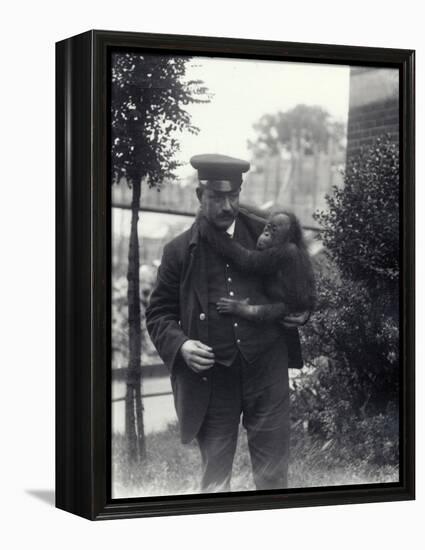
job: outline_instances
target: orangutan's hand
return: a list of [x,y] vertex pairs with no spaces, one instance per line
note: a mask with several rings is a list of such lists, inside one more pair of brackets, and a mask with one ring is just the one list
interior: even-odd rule
[[220,314],[225,314],[229,315],[242,316],[244,309],[249,303],[249,298],[244,300],[240,300],[228,298],[222,297],[224,298],[220,298],[216,305],[217,309]]
[[283,325],[287,328],[295,328],[304,325],[308,320],[310,316],[310,312],[303,312],[301,313],[291,314],[284,317],[282,321]]

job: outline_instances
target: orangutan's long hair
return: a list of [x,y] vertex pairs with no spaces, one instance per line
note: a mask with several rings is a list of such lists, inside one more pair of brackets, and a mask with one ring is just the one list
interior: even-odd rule
[[284,210],[273,211],[273,215],[280,214],[286,215],[290,220],[290,226],[288,234],[288,242],[296,246],[298,253],[294,256],[294,260],[288,268],[284,270],[284,284],[288,295],[293,296],[294,303],[300,304],[304,304],[308,310],[312,311],[314,309],[316,296],[315,289],[315,278],[311,258],[305,241],[304,234],[300,221],[294,213]]

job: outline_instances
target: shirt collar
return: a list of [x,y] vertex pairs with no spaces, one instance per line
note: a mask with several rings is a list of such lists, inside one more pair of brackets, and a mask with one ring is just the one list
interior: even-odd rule
[[236,221],[235,219],[230,226],[226,229],[226,233],[232,238],[233,238],[235,229],[235,225]]

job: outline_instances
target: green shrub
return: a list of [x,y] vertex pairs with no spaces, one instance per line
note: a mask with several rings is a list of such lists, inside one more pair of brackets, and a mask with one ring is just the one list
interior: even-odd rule
[[389,138],[377,139],[375,145],[363,151],[348,163],[344,179],[344,188],[334,188],[333,195],[327,197],[329,211],[317,213],[314,218],[323,226],[322,240],[324,245],[340,270],[343,278],[362,282],[371,290],[394,290],[398,284],[399,274],[399,161],[398,144],[393,143]]
[[292,409],[293,421],[302,420],[310,433],[318,433],[331,443],[337,441],[342,459],[343,450],[378,464],[396,464],[398,460],[399,329],[398,302],[399,287],[399,174],[398,147],[385,138],[377,141],[374,146],[364,151],[347,166],[343,189],[334,189],[334,194],[327,198],[329,210],[315,215],[324,230],[322,236],[325,252],[316,260],[318,301],[316,311],[302,332],[302,342],[305,361],[310,368],[293,380],[294,387]]

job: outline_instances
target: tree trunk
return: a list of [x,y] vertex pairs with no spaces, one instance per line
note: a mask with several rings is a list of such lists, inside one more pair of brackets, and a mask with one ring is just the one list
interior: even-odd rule
[[143,416],[143,408],[140,389],[141,381],[141,313],[140,309],[139,252],[138,224],[141,188],[141,180],[132,181],[131,228],[129,247],[127,281],[128,279],[128,294],[129,352],[129,361],[127,375],[127,384],[125,405],[126,409],[125,418],[126,423],[125,428],[128,456],[130,465],[138,462],[145,457],[145,440]]

